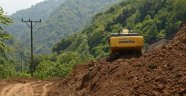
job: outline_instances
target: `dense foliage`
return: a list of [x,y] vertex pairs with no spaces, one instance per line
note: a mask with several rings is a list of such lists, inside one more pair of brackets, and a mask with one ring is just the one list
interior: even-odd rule
[[[35,58],[37,62],[35,62],[36,66],[35,75],[37,78],[45,79],[58,78],[62,78],[68,75],[70,71],[72,71],[75,65],[78,64],[82,64],[84,62],[88,62],[89,60],[93,60],[93,58],[90,54],[89,56],[86,52],[83,52],[83,54],[79,54],[78,52],[72,51],[66,51],[65,53],[57,55],[58,54],[45,55],[39,56]],[[85,55],[86,54],[88,55]]]

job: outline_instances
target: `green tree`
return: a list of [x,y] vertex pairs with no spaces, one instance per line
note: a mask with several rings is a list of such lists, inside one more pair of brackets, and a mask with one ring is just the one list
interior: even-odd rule
[[[6,52],[7,48],[5,44],[2,42],[10,37],[9,36],[3,29],[1,25],[0,27],[0,51],[4,52],[5,50]],[[0,6],[0,24],[3,25],[7,25],[12,22],[12,20],[4,15],[4,12],[2,8]]]
[[0,6],[0,78],[6,78],[14,75],[15,73],[15,69],[12,64],[12,62],[8,60],[5,56],[6,56],[5,53],[7,49],[8,51],[8,49],[5,43],[4,44],[4,40],[6,40],[10,37],[9,34],[5,33],[7,32],[1,27],[7,25],[12,22],[12,20],[6,16],[5,15],[3,10]]

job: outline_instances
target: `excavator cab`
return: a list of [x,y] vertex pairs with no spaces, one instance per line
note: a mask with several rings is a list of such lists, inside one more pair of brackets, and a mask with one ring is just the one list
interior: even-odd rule
[[117,58],[122,55],[128,56],[126,55],[141,56],[142,54],[142,49],[144,45],[144,40],[143,36],[141,36],[138,34],[131,31],[127,29],[123,29],[122,32],[118,33],[112,33],[108,40],[108,42],[110,46],[110,52],[109,59],[116,58]]

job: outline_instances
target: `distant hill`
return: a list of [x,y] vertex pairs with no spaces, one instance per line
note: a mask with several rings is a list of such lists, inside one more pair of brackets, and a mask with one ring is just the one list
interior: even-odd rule
[[32,19],[36,20],[38,19],[42,19],[43,21],[47,20],[51,13],[55,10],[65,1],[67,0],[46,0],[44,1],[39,3],[35,5],[30,8],[25,9],[18,11],[10,16],[14,21],[14,23],[9,26],[8,27],[7,29],[9,33],[13,34],[17,39],[22,39],[22,37],[27,37],[24,35],[28,34],[24,31],[28,31],[26,24],[21,22],[21,20],[22,18],[27,19],[31,18]]
[[62,38],[77,31],[82,29],[86,24],[91,21],[91,17],[92,17],[96,14],[102,11],[113,4],[114,3],[119,1],[121,0],[48,0],[31,7],[31,8],[23,10],[17,12],[11,16],[10,17],[14,19],[16,23],[9,27],[8,31],[25,44],[29,44],[30,40],[29,34],[29,30],[26,24],[22,23],[21,20],[22,17],[26,19],[31,18],[36,20],[41,18],[43,22],[37,26],[35,28],[34,37],[34,41],[35,53],[49,53],[51,50],[53,45],[57,42]]

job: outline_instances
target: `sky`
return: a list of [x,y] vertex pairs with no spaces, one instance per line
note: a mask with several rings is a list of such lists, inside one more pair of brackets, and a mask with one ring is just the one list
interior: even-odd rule
[[4,11],[5,11],[7,15],[12,15],[10,14],[14,13],[19,10],[29,8],[33,5],[35,5],[35,4],[40,2],[45,0],[0,0],[0,7],[2,7]]

